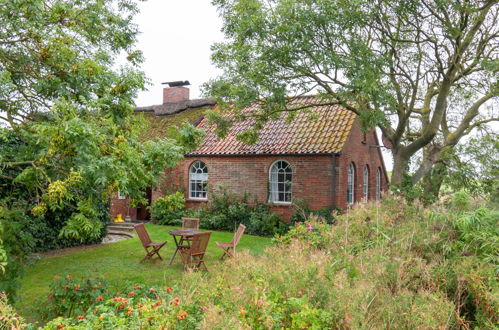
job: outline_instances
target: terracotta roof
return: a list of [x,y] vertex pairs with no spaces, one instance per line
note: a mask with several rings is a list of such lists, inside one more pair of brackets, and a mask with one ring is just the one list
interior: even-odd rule
[[[310,112],[299,110],[292,122],[286,120],[286,113],[281,114],[281,118],[267,122],[259,133],[259,139],[256,144],[250,145],[236,139],[237,135],[252,127],[253,119],[234,123],[226,137],[218,140],[214,126],[209,126],[206,118],[197,126],[204,129],[208,132],[203,144],[190,155],[216,155],[253,154],[297,154],[320,153],[327,154],[341,152],[357,115],[337,105],[323,105],[313,106],[313,104],[319,104],[320,100],[315,96],[298,97],[292,101],[291,106],[298,106],[311,104]],[[258,110],[253,106],[243,111],[253,111]]]

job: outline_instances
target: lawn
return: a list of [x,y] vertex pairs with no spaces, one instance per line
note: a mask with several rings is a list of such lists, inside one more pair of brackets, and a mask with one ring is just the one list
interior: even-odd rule
[[[21,315],[31,320],[36,319],[31,307],[36,304],[33,299],[46,298],[48,287],[54,276],[59,275],[71,275],[77,277],[104,277],[114,289],[119,289],[130,283],[137,283],[151,285],[172,285],[182,280],[183,268],[178,255],[172,265],[167,264],[174,251],[174,242],[168,231],[177,227],[153,225],[148,224],[146,227],[153,241],[168,241],[160,252],[164,260],[153,263],[149,261],[138,263],[146,255],[138,237],[104,245],[99,245],[64,251],[53,256],[43,257],[27,270],[26,275],[21,279],[22,286],[17,308]],[[213,268],[220,264],[221,251],[214,242],[228,242],[233,238],[233,233],[221,232],[212,232],[207,251],[206,262],[208,268]],[[270,239],[256,236],[244,235],[238,245],[238,249],[249,249],[252,254],[260,254],[269,243]]]

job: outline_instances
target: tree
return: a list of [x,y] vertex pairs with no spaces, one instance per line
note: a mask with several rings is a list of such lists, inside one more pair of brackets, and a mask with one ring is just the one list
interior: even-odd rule
[[[318,93],[324,104],[339,104],[358,115],[364,130],[377,125],[391,145],[394,163],[392,183],[399,186],[409,171],[409,166],[415,155],[422,152],[423,157],[411,180],[417,183],[441,158],[442,151],[455,146],[478,127],[499,119],[498,109],[492,106],[497,103],[499,88],[497,80],[499,47],[498,5],[496,0],[298,0],[213,0],[224,20],[223,31],[227,41],[214,45],[213,62],[224,71],[222,76],[206,84],[206,91],[223,104],[239,109],[255,102],[260,103],[260,110],[253,114],[257,121],[253,131],[243,133],[242,138],[254,138],[262,123],[286,110],[292,118],[294,112],[304,108],[288,106],[290,97],[313,92]],[[223,118],[212,116],[224,128]]]
[[[2,2],[0,9],[0,127],[0,162],[0,218],[4,231],[3,237],[9,261],[4,278],[0,277],[0,289],[11,286],[2,282],[14,273],[12,260],[19,261],[22,256],[8,251],[30,251],[34,249],[59,247],[65,239],[77,243],[97,241],[102,237],[104,223],[108,221],[109,215],[105,206],[110,196],[118,190],[135,200],[142,200],[145,187],[151,187],[165,168],[174,166],[199,138],[199,132],[189,126],[184,126],[178,139],[166,139],[140,143],[138,137],[143,126],[140,118],[133,116],[134,98],[139,90],[144,89],[145,79],[138,67],[142,60],[141,53],[133,49],[138,29],[131,21],[138,8],[132,0],[11,0]],[[54,239],[48,235],[58,218],[63,221],[56,247],[48,244]],[[26,239],[26,235],[35,227],[45,231],[38,240]],[[116,64],[117,55],[123,55],[127,61],[121,67]],[[6,244],[27,245],[14,249]],[[13,238],[12,233],[18,233],[23,239]]]

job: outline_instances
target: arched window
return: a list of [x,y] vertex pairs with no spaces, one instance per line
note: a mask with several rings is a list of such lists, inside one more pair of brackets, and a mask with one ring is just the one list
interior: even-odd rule
[[204,162],[198,160],[191,164],[189,171],[189,184],[190,192],[189,194],[190,198],[205,199],[207,198],[208,171],[208,169]]
[[273,163],[270,169],[269,174],[269,186],[270,190],[269,195],[269,201],[272,202],[290,203],[291,201],[292,172],[292,168],[288,162],[280,160]]
[[348,172],[347,191],[347,203],[352,205],[355,201],[354,193],[355,183],[355,168],[353,163],[350,163],[348,168]]
[[369,193],[369,169],[367,165],[364,167],[363,176],[363,196],[364,202],[366,202],[368,201]]
[[376,200],[380,200],[381,194],[381,170],[379,167],[376,172]]

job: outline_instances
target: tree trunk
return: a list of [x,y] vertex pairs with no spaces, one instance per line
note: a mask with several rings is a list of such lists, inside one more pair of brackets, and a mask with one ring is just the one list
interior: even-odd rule
[[442,162],[437,162],[425,175],[422,180],[423,190],[423,194],[421,197],[422,202],[426,205],[432,204],[437,201],[439,197],[439,193],[442,183],[444,179],[447,174],[447,166]]
[[393,168],[390,185],[401,186],[403,182],[404,176],[408,171],[409,167],[409,162],[410,158],[403,154],[398,148],[392,149],[393,161]]

